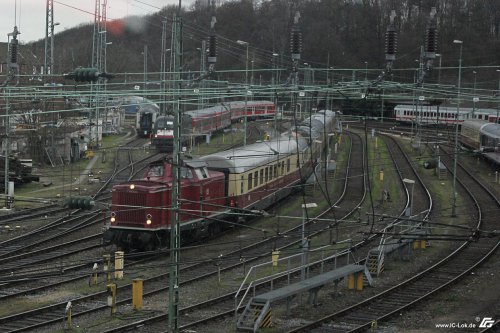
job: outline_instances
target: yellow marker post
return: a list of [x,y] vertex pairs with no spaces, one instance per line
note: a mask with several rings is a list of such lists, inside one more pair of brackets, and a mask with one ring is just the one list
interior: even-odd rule
[[380,181],[383,181],[384,179],[384,171],[382,170],[380,170],[379,177]]
[[141,310],[143,305],[143,279],[134,279],[133,282],[133,309],[136,310]]
[[276,250],[274,251],[272,251],[272,265],[273,267],[277,267],[278,266],[278,262],[280,253],[280,251]]
[[422,249],[426,249],[426,240],[421,240],[420,243],[420,248]]
[[72,304],[70,300],[67,304],[65,311],[66,315],[66,317],[68,328],[72,328]]
[[362,291],[363,289],[363,282],[364,284],[363,277],[363,273],[358,273],[357,275],[357,279],[356,288],[358,291]]
[[122,251],[118,251],[116,252],[115,253],[115,279],[123,279],[124,271],[123,273],[124,261],[124,252]]
[[350,290],[351,290],[355,289],[355,278],[353,274],[349,274],[351,275],[348,275],[347,283],[349,291]]
[[111,262],[111,256],[110,254],[107,254],[103,255],[103,263],[104,263],[103,267],[103,271],[106,272],[108,282],[111,281],[111,274],[110,270]]
[[108,293],[107,304],[110,308],[111,306],[111,315],[113,315],[115,314],[117,310],[116,303],[116,297],[117,287],[115,283],[113,283],[107,285],[107,291]]
[[98,264],[96,263],[94,263],[94,265],[92,269],[91,282],[90,284],[93,285],[97,285],[98,279],[97,273],[98,269]]

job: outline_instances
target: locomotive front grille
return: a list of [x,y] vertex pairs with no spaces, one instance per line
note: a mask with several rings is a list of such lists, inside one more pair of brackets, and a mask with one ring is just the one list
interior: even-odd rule
[[145,221],[145,209],[140,207],[144,207],[148,205],[146,205],[147,197],[146,193],[124,192],[117,193],[118,197],[118,205],[122,205],[116,209],[117,217],[118,222],[125,222],[139,224],[143,224],[139,221]]

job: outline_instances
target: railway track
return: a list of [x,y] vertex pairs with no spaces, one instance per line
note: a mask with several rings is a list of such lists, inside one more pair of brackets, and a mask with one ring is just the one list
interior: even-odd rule
[[[218,272],[213,270],[213,263],[203,264],[197,264],[183,269],[182,275],[185,279],[184,283],[188,284],[202,279],[206,279]],[[262,250],[263,244],[268,244],[272,241],[268,239],[249,246],[236,251],[231,252],[224,254],[230,258],[233,257],[237,258],[239,254],[244,253],[248,258],[255,259],[259,258],[263,256]],[[154,278],[146,281],[145,282],[147,293],[152,289],[158,292],[165,292],[167,288],[160,288],[154,286],[157,285],[165,285],[164,281],[168,274],[161,274]],[[20,332],[19,325],[24,319],[20,318],[25,316],[18,315],[12,316],[6,318],[0,319],[0,323],[9,325],[14,320]],[[43,312],[48,310],[43,308],[43,310],[30,312],[28,315],[32,324],[35,317],[39,323],[44,322],[44,317]],[[221,271],[228,271],[236,269],[241,269],[241,262],[237,259],[236,262],[231,262],[224,267],[221,267]],[[75,315],[80,315],[79,308],[80,303],[82,308],[87,308],[85,299],[73,300]],[[290,238],[286,237],[287,233],[294,235],[292,238],[296,239],[297,229],[301,227],[299,226],[287,232],[284,232],[281,238],[281,242]],[[66,305],[64,304],[58,304],[51,307],[50,312],[62,312],[57,310]],[[124,294],[123,290],[127,290],[130,286],[119,287],[119,294]],[[102,291],[99,295],[93,297],[104,297],[106,293]],[[92,298],[88,298],[90,303],[94,302]],[[254,253],[250,253],[251,249],[256,249]],[[97,308],[96,311],[100,311],[104,308]],[[159,281],[157,284],[153,283],[154,280]],[[295,244],[301,240],[294,240]],[[81,314],[82,315],[88,312],[83,311]],[[356,177],[353,179],[358,179],[361,177]],[[355,154],[361,156],[364,154]],[[360,147],[363,145],[355,145]],[[128,302],[125,298],[124,302]],[[120,298],[119,302],[122,302]]]
[[[182,309],[180,314],[183,316],[183,322],[189,322],[183,324],[179,329],[186,330],[200,330],[208,323],[233,315],[235,310],[234,303],[231,302],[235,294],[231,292],[214,299],[199,303],[193,306],[188,306]],[[334,204],[351,202],[355,197],[344,195],[347,193],[356,193],[355,188],[357,188],[359,194],[359,186],[364,186],[365,181],[364,177],[352,177],[360,172],[364,174],[363,169],[356,171],[356,168],[348,168],[350,171],[344,175],[346,180],[349,179],[351,184],[344,186],[342,197]],[[121,326],[117,328],[104,331],[108,333],[115,332],[122,332],[128,330],[132,330],[137,327],[147,324],[150,329],[155,330],[162,331],[161,327],[165,327],[166,315],[162,314],[139,322]],[[325,224],[310,233],[313,237],[325,232]],[[366,163],[354,158],[349,164],[350,166],[354,165],[358,168]],[[206,314],[208,307],[212,308],[216,305],[218,311],[210,310],[210,316],[202,317],[196,313]],[[356,151],[351,153],[350,156],[355,156],[363,160],[364,153]],[[358,204],[342,218],[346,218],[356,211],[356,207],[361,203]],[[360,248],[369,244],[369,242],[362,242],[354,246],[356,246]],[[274,288],[279,288],[280,285],[287,285],[282,280],[281,284],[275,282]],[[361,147],[363,145],[354,140],[353,146]],[[321,267],[321,269],[327,270],[333,266],[331,262],[329,267]],[[286,247],[276,247],[282,251]],[[257,290],[261,289],[264,286],[258,285]],[[292,278],[297,278],[297,274]]]
[[[500,243],[498,237],[476,239],[479,235],[477,230],[498,230],[500,224],[490,207],[500,207],[500,201],[465,169],[461,167],[457,173],[458,181],[467,192],[477,209],[477,217],[476,232],[468,235],[469,239],[462,243],[457,249],[440,261],[413,277],[375,296],[343,310],[327,316],[302,327],[287,332],[355,332],[368,330],[375,323],[385,320],[425,299],[457,281],[483,262],[497,249]],[[448,156],[443,159],[449,168],[452,159]]]

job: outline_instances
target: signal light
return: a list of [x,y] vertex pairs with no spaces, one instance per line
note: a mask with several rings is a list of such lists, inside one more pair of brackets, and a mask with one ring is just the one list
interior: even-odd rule
[[95,201],[90,197],[83,197],[78,196],[74,197],[69,197],[65,203],[65,207],[66,206],[72,209],[91,209],[94,205],[95,207]]
[[426,169],[432,169],[436,168],[438,163],[437,160],[433,159],[425,161],[424,160],[423,167]]

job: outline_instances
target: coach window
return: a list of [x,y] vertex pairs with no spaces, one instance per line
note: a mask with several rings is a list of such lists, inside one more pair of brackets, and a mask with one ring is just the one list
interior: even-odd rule
[[254,187],[257,187],[258,185],[258,171],[255,171],[254,174]]
[[297,156],[296,165],[297,170],[300,166],[300,160],[299,156]]
[[240,187],[240,193],[243,194],[244,192],[244,176],[241,176]]
[[286,171],[287,173],[290,172],[290,168],[291,162],[290,164],[290,160],[288,157],[287,162],[287,166]]
[[479,116],[478,114],[478,119],[481,119],[482,121],[483,118],[481,114]]
[[281,164],[281,175],[284,175],[284,161],[282,161]]
[[252,173],[249,173],[248,176],[248,190],[251,190],[252,189],[253,181]]
[[260,184],[261,186],[264,182],[264,171],[262,168],[260,171]]
[[269,182],[268,181],[268,167],[265,167],[265,183]]
[[277,173],[278,171],[278,167],[276,163],[274,166],[274,178],[277,178],[278,177]]

